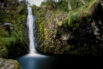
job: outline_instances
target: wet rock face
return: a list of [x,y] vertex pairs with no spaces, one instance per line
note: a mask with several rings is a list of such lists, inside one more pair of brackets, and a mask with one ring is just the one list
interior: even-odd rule
[[[70,40],[68,40],[68,43],[77,45],[79,42],[79,45],[84,46],[84,45],[91,46],[91,45],[96,46],[94,45],[100,46],[100,44],[103,40],[103,12],[102,14],[103,11],[102,0],[97,4],[96,5],[94,8],[93,12],[91,13],[92,14],[86,17],[82,17],[80,21],[79,22],[79,26],[75,29],[77,30],[72,30],[71,33],[72,31],[72,36],[70,37],[74,37]],[[88,23],[89,18],[90,20]]]
[[95,31],[97,31],[97,33],[95,33],[95,37],[96,36],[98,40],[103,40],[103,12],[102,14],[103,10],[103,4],[102,6],[103,2],[102,0],[100,0],[100,2],[95,9],[92,15],[94,21]]
[[[43,33],[47,32],[48,33],[43,35],[46,36],[43,40],[43,44],[40,45],[38,49],[40,51],[44,53],[62,54],[67,54],[78,55],[82,56],[83,55],[92,55],[96,56],[99,55],[103,55],[103,45],[102,47],[103,43],[103,12],[102,14],[103,10],[103,0],[98,1],[96,0],[95,2],[91,2],[90,5],[80,9],[76,11],[70,12],[69,13],[68,17],[66,16],[68,18],[64,19],[66,18],[62,15],[60,16],[55,15],[55,17],[49,17],[51,16],[50,12],[51,10],[47,13],[45,18],[43,18],[47,20],[46,21],[41,23],[44,23],[44,28],[46,28],[45,32]],[[51,19],[51,20],[48,19],[52,18]],[[49,29],[51,30],[48,30]],[[53,33],[54,32],[56,33]]]
[[0,69],[21,69],[21,68],[18,62],[14,60],[9,60],[11,59],[7,60],[9,59],[4,59],[0,58]]

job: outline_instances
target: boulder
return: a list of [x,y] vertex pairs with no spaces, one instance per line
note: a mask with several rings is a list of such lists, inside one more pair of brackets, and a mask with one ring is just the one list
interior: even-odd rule
[[21,69],[21,68],[19,64],[16,60],[6,59],[0,58],[0,69]]

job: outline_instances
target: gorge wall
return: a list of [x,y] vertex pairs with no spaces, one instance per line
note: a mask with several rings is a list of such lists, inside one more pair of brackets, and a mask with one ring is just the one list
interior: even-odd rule
[[[26,25],[27,7],[25,1],[20,2],[17,0],[0,0],[0,69],[21,69],[20,65],[19,64],[16,60],[12,60],[9,58],[15,58],[26,54],[27,52],[28,54],[28,45],[27,30]],[[5,58],[7,59],[2,59]]]
[[87,4],[83,6],[83,5],[78,8],[71,11],[69,11],[69,13],[57,8],[56,9],[50,6],[52,5],[48,4],[45,4],[45,3],[40,6],[42,7],[39,7],[33,6],[33,11],[36,16],[37,33],[38,43],[39,46],[37,48],[39,52],[49,54],[65,54],[81,56],[102,56],[103,50],[102,44],[103,40],[102,38],[103,38],[102,30],[103,16],[102,12],[103,12],[102,0],[92,0],[88,2],[87,3]]
[[18,0],[13,1],[7,0],[1,0],[0,3],[1,7],[0,5],[0,57],[11,58],[17,57],[25,54],[28,52],[28,39],[26,33],[27,35],[26,22],[26,18],[27,12],[25,11],[27,11],[26,7],[26,3],[22,1],[23,2],[19,3]]

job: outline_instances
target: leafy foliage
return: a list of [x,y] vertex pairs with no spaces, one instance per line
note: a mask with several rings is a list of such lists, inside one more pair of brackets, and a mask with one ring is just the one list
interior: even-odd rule
[[[10,9],[1,9],[0,12],[0,48],[1,46],[0,51],[0,57],[6,57],[7,58],[8,57],[14,57],[16,55],[17,54],[14,53],[16,48],[15,48],[16,46],[17,48],[16,43],[21,44],[22,44],[24,47],[26,43],[27,45],[27,38],[23,37],[26,35],[24,35],[25,31],[24,29],[25,29],[26,13],[27,15],[26,9],[26,5],[22,5],[21,3],[18,3],[18,5],[14,4],[16,5],[10,7],[9,5]],[[12,51],[15,55],[14,56],[12,55],[14,54],[10,55],[8,54],[12,53],[9,51],[12,50]],[[10,23],[10,25],[5,25],[5,23]],[[13,48],[11,47],[13,46],[15,47]],[[20,49],[17,50],[20,51]],[[11,48],[13,49],[9,49],[10,48]],[[4,55],[5,53],[5,56]]]

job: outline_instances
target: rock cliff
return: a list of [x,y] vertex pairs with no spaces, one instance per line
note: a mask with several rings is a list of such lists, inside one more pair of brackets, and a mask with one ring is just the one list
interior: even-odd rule
[[103,10],[102,0],[91,0],[85,5],[71,11],[68,12],[70,13],[61,10],[57,8],[55,9],[51,8],[50,5],[42,5],[41,7],[37,7],[33,6],[34,16],[35,14],[37,18],[36,22],[37,28],[37,32],[38,46],[37,50],[43,53],[54,54],[67,54],[71,55],[86,56],[101,56],[103,55],[103,51],[102,42],[103,42],[102,35],[103,37],[102,30],[102,26],[103,20],[102,22],[103,16],[102,14]]

